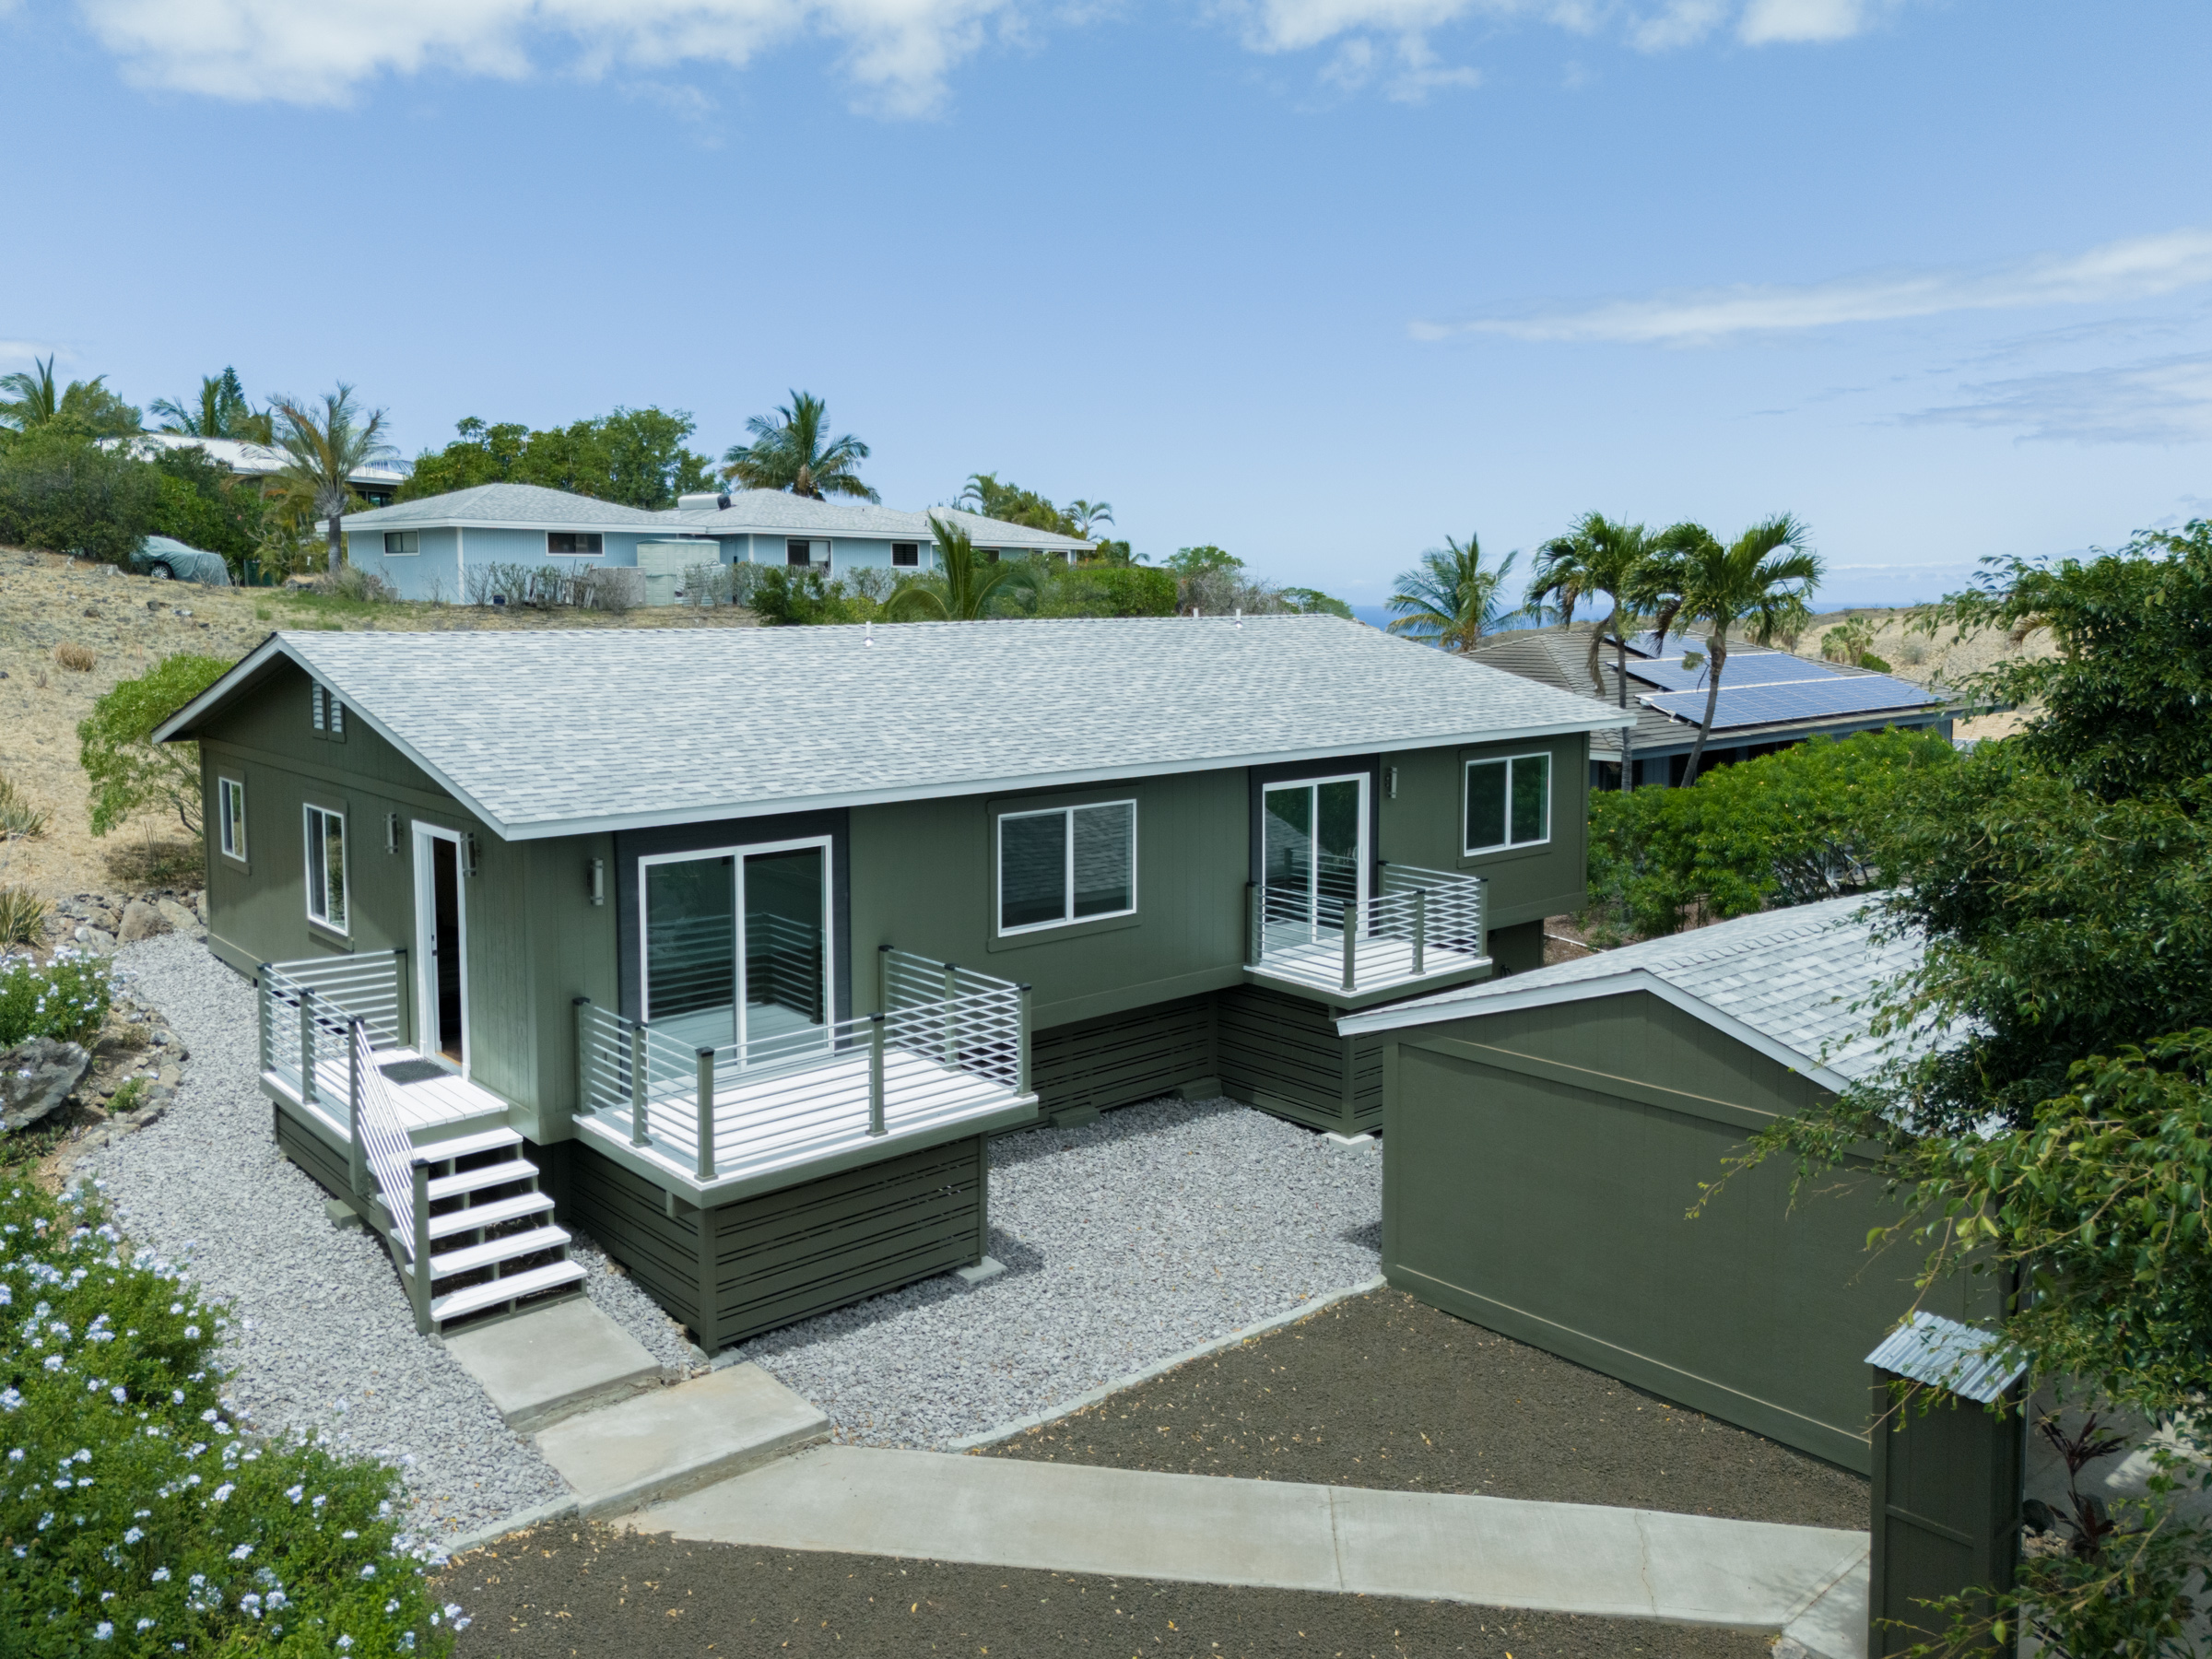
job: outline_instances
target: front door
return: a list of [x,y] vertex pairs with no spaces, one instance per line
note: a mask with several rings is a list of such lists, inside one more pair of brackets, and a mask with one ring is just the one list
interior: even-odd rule
[[823,1045],[828,1036],[831,984],[830,846],[827,840],[641,858],[640,879],[643,940],[641,1017],[691,1048],[737,1046],[740,1064],[759,1065],[799,1056]]
[[418,823],[414,826],[417,929],[418,1034],[417,1047],[424,1055],[442,1058],[466,1074],[468,1057],[465,1010],[465,942],[458,833]]
[[1313,942],[1323,932],[1339,932],[1347,904],[1356,907],[1367,897],[1366,777],[1357,775],[1265,786],[1263,793],[1263,865],[1266,926],[1271,940]]

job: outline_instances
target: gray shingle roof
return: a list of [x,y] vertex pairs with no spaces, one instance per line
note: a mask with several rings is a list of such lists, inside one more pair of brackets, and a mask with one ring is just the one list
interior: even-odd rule
[[1836,1088],[1868,1075],[1893,1053],[1887,1041],[1869,1034],[1867,1001],[1882,984],[1915,966],[1921,954],[1917,941],[1876,935],[1865,898],[1853,897],[1760,912],[1348,1018],[1339,1028],[1348,1032],[1453,1019],[1589,993],[1613,981],[1628,981],[1618,989],[1661,985],[1795,1057],[1791,1063]]
[[493,483],[345,515],[341,522],[345,529],[382,530],[415,525],[462,524],[467,526],[522,525],[531,527],[608,527],[669,530],[672,514],[646,511],[543,487],[513,483]]
[[759,489],[733,492],[729,509],[678,511],[667,515],[676,528],[721,535],[750,533],[860,536],[928,543],[932,538],[929,519],[933,514],[967,530],[976,546],[1067,551],[1090,548],[1094,543],[942,507],[917,513],[857,500],[818,500],[783,491]]
[[1261,618],[1043,620],[731,629],[278,633],[163,727],[157,739],[185,734],[277,653],[295,659],[504,835],[513,838],[1134,776],[1590,729],[1617,716],[1586,701],[1329,616]]

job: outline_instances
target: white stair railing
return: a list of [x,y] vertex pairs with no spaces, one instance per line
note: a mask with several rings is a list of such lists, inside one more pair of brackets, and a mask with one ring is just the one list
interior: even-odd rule
[[407,1257],[406,1272],[419,1331],[429,1329],[430,1265],[429,1261],[428,1174],[429,1156],[414,1147],[405,1124],[391,1099],[387,1082],[377,1068],[366,1022],[357,1018],[350,1025],[351,1124],[357,1169],[364,1162],[393,1225],[389,1236],[395,1251]]

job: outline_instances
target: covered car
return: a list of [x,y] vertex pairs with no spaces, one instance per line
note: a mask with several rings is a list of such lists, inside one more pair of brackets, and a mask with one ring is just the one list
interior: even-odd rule
[[212,585],[231,585],[226,561],[220,555],[194,548],[177,539],[162,535],[148,535],[127,561],[132,571],[160,580],[175,579]]

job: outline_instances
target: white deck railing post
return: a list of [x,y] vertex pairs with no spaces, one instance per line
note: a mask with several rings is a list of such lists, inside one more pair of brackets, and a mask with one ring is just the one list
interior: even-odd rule
[[1412,956],[1412,972],[1417,977],[1425,973],[1426,916],[1426,889],[1417,887],[1413,892]]
[[411,1262],[409,1278],[410,1296],[418,1334],[429,1335],[431,1325],[431,1273],[427,1159],[418,1157],[411,1162],[412,1218]]
[[1031,1090],[1030,1022],[1030,985],[1024,983],[1017,986],[1018,1002],[1018,1072],[1017,1093],[1027,1094]]
[[315,1065],[315,1052],[313,1006],[317,998],[312,989],[302,987],[298,1001],[300,1033],[300,1098],[303,1104],[313,1104],[317,1097],[314,1071]]
[[702,1182],[712,1179],[715,1173],[714,1158],[714,1052],[710,1046],[697,1049],[696,1097],[697,1112],[697,1178]]
[[647,1106],[646,1037],[643,1026],[632,1023],[629,1027],[629,1075],[631,1118],[630,1140],[632,1147],[645,1147],[649,1141]]
[[869,1121],[868,1133],[872,1137],[886,1135],[885,1108],[885,1017],[879,1013],[871,1018],[869,1076]]
[[365,1023],[358,1018],[351,1021],[348,1044],[348,1171],[350,1191],[358,1205],[366,1206],[369,1184],[369,1171],[362,1123],[363,1086],[361,1057],[367,1042]]
[[256,977],[260,994],[259,1015],[259,1049],[262,1072],[274,1072],[273,1035],[273,1000],[275,994],[272,982],[273,964],[265,962],[259,965]]

